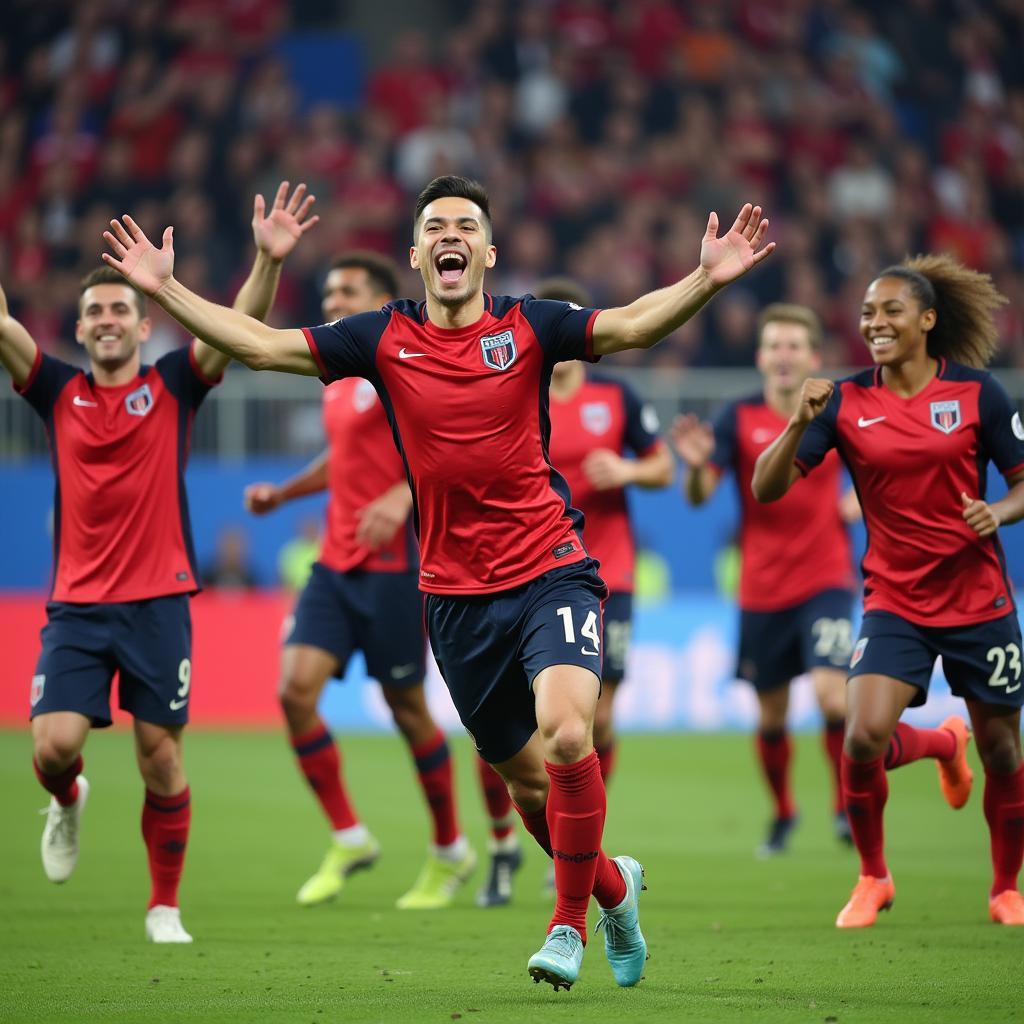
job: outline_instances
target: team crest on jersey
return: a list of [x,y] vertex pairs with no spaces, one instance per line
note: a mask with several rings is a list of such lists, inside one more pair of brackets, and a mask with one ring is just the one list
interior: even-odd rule
[[353,406],[356,411],[361,413],[366,411],[372,407],[376,399],[376,392],[374,387],[368,380],[360,380],[356,386],[353,393]]
[[950,401],[936,402],[930,403],[930,409],[931,423],[934,428],[948,435],[958,428],[962,423],[959,399]]
[[604,435],[611,427],[611,410],[607,402],[592,402],[582,404],[580,412],[582,425],[589,432],[596,435]]
[[153,397],[148,384],[144,384],[139,388],[128,394],[125,399],[125,405],[127,412],[131,415],[143,417],[148,414],[154,403]]
[[36,706],[42,698],[45,685],[45,674],[37,674],[32,677],[30,692],[30,703],[32,707]]
[[499,334],[481,337],[480,341],[483,361],[485,365],[494,369],[503,371],[513,364],[517,355],[517,350],[512,331],[507,329]]
[[853,650],[850,662],[850,669],[853,669],[861,660],[864,654],[870,638],[864,637],[859,639]]

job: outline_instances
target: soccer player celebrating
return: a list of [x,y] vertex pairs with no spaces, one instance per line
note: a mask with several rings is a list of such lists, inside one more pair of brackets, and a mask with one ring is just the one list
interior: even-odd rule
[[[751,494],[750,483],[757,456],[780,434],[799,403],[802,382],[820,367],[821,326],[813,311],[797,305],[773,304],[760,314],[757,366],[764,378],[762,393],[730,403],[718,414],[713,427],[691,415],[678,417],[671,430],[675,449],[687,467],[682,490],[687,502],[697,507],[711,498],[727,470],[734,472],[740,499],[740,615],[737,676],[753,685],[760,709],[755,749],[774,802],[774,816],[758,855],[782,854],[798,818],[790,787],[791,742],[786,728],[791,681],[795,676],[809,672],[824,721],[823,743],[834,777],[834,827],[840,839],[850,842],[849,827],[842,801],[839,774],[844,727],[846,666],[851,652],[853,581],[850,542],[844,520],[858,513],[854,494],[840,501],[841,471],[838,456],[830,455],[821,473],[796,487],[779,505],[761,506]],[[804,567],[813,563],[815,571],[809,574]]]
[[[143,295],[110,267],[100,267],[81,282],[76,338],[89,355],[89,374],[44,354],[23,326],[10,316],[0,290],[0,357],[16,388],[44,420],[51,443],[57,482],[54,581],[30,698],[35,771],[40,784],[52,795],[41,845],[43,868],[51,882],[67,881],[78,859],[80,819],[90,791],[81,756],[90,728],[110,725],[110,687],[115,670],[119,673],[119,704],[133,716],[137,761],[145,786],[141,825],[149,862],[151,892],[145,922],[146,938],[163,944],[192,942],[180,919],[178,891],[190,825],[190,794],[182,759],[182,731],[187,720],[191,683],[191,631],[188,597],[199,589],[182,477],[193,416],[210,388],[219,380],[229,357],[197,339],[148,366],[141,362],[140,346],[151,333]],[[308,216],[313,199],[300,184],[291,195],[283,182],[268,216],[261,195],[254,202],[255,263],[235,302],[238,313],[262,318],[272,304],[283,259],[318,218]]]
[[759,207],[744,206],[729,231],[719,239],[717,217],[712,212],[701,247],[701,264],[682,281],[616,309],[596,310],[525,297],[493,297],[482,291],[485,271],[496,264],[487,193],[470,180],[450,175],[430,182],[417,199],[410,263],[423,277],[427,301],[400,300],[380,310],[308,330],[275,330],[193,294],[174,278],[171,229],[157,250],[129,216],[112,222],[104,258],[193,332],[255,368],[319,375],[326,381],[356,375],[372,381],[384,405],[407,468],[420,542],[420,577],[431,646],[461,718],[483,755],[507,781],[528,829],[556,861],[556,903],[547,938],[527,966],[534,979],[569,988],[578,977],[586,939],[586,915],[591,894],[597,899],[608,958],[618,985],[633,986],[641,977],[647,951],[637,915],[643,868],[632,857],[607,858],[600,848],[607,800],[591,735],[601,676],[601,602],[607,590],[587,552],[564,480],[549,462],[547,400],[550,370],[554,363],[652,345],[693,315],[721,288],[765,259],[775,246],[763,243],[768,224]]
[[[1021,632],[997,530],[1024,517],[1024,426],[1004,391],[984,367],[998,347],[992,313],[1004,300],[988,277],[964,268],[948,256],[920,256],[884,270],[866,289],[859,328],[876,366],[837,383],[809,378],[784,432],[758,459],[753,478],[754,495],[761,501],[776,501],[834,447],[849,468],[860,498],[870,539],[864,561],[866,614],[850,663],[847,726],[842,762],[843,791],[861,864],[860,878],[835,923],[841,928],[870,926],[892,904],[895,891],[883,848],[883,812],[888,793],[886,770],[925,757],[937,758],[942,792],[952,807],[964,806],[973,779],[966,758],[967,728],[957,717],[935,730],[918,730],[898,721],[905,707],[924,704],[935,660],[940,655],[952,692],[965,699],[985,771],[984,811],[990,833],[994,877],[988,905],[994,922],[1024,926],[1024,899],[1016,886],[1024,852],[1024,769],[1021,762],[1020,707],[1024,699]],[[1007,478],[1009,492],[999,501],[986,501],[986,469],[990,459]]]
[[[281,657],[280,699],[293,748],[302,771],[335,834],[320,869],[298,890],[298,903],[312,906],[338,895],[348,874],[373,864],[380,852],[378,843],[357,816],[342,777],[340,752],[316,710],[319,697],[329,678],[342,676],[354,650],[363,650],[370,675],[378,679],[394,720],[409,746],[433,822],[433,849],[415,886],[397,901],[401,909],[431,909],[447,906],[475,865],[475,854],[458,828],[452,764],[446,739],[429,712],[424,693],[426,642],[417,573],[418,553],[410,519],[412,500],[402,463],[383,408],[371,383],[353,376],[331,384],[324,391],[324,423],[329,447],[305,469],[284,484],[254,483],[245,491],[245,504],[254,514],[265,514],[288,501],[325,490],[329,491],[325,543],[301,597]],[[397,297],[397,271],[391,261],[372,253],[351,253],[334,261],[325,281],[322,308],[328,322],[375,310]]]

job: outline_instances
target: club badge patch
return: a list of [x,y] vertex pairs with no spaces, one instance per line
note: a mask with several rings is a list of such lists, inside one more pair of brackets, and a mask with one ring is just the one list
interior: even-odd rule
[[371,408],[374,404],[377,397],[375,387],[368,381],[362,378],[357,384],[353,393],[353,406],[356,412],[362,413]]
[[141,387],[130,393],[124,399],[127,412],[131,415],[142,417],[148,414],[154,403],[153,397],[148,384],[143,384]]
[[45,674],[37,674],[32,677],[30,691],[30,706],[35,707],[42,698],[44,692],[45,682]]
[[517,354],[516,344],[511,330],[507,330],[495,335],[480,337],[483,362],[487,366],[496,370],[503,371],[509,368],[515,361]]
[[859,663],[863,656],[869,641],[868,637],[860,638],[854,648],[850,661],[850,669],[853,669]]
[[592,434],[600,436],[608,432],[611,425],[611,408],[606,402],[592,402],[582,404],[580,410],[581,423],[585,430]]
[[950,401],[934,402],[930,403],[930,409],[931,425],[936,429],[948,435],[957,429],[962,423],[959,399]]
[[1011,422],[1011,428],[1014,435],[1019,440],[1024,441],[1024,424],[1022,424],[1021,416],[1019,412],[1015,412],[1012,417]]

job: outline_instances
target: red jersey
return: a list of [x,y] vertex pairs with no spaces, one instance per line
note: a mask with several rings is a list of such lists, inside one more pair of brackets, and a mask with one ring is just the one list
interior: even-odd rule
[[758,503],[752,493],[751,482],[757,457],[784,429],[788,420],[773,409],[760,394],[731,403],[720,412],[714,424],[715,449],[709,463],[721,473],[731,468],[735,474],[741,509],[739,542],[741,555],[739,606],[748,611],[776,611],[792,607],[823,591],[837,588],[852,589],[854,585],[850,537],[838,510],[842,483],[840,461],[834,454],[826,462],[822,472],[810,480],[799,480],[781,500],[767,504]]
[[362,378],[348,378],[329,385],[324,392],[323,416],[328,445],[328,485],[327,530],[319,561],[332,570],[343,572],[356,568],[372,571],[405,572],[416,566],[415,542],[409,520],[389,544],[375,552],[356,542],[355,536],[361,510],[397,483],[405,481],[405,470],[384,411],[372,384]]
[[16,390],[32,405],[46,425],[56,479],[54,523],[54,578],[51,599],[74,603],[116,603],[197,591],[199,584],[189,522],[184,475],[194,414],[214,382],[204,377],[189,345],[165,355],[152,366],[143,365],[132,382],[115,387],[97,386],[91,374],[39,352],[26,383]]
[[632,592],[635,552],[625,489],[598,490],[588,481],[581,464],[588,454],[599,449],[609,449],[619,456],[631,452],[638,456],[646,455],[660,445],[658,419],[653,407],[643,404],[633,390],[623,382],[607,378],[590,377],[565,401],[552,394],[550,404],[551,434],[550,451],[551,461],[567,481],[574,504],[584,513],[584,536],[591,555],[600,561],[600,574],[612,592]]
[[598,311],[549,300],[485,296],[485,311],[474,325],[451,331],[428,322],[425,304],[406,300],[306,331],[308,343],[325,382],[348,376],[363,376],[374,384],[395,433],[414,495],[414,515],[420,542],[420,586],[426,592],[442,594],[482,594],[512,589],[554,568],[586,559],[580,513],[571,507],[568,486],[548,460],[550,366],[559,361],[592,357],[591,332]]
[[998,535],[981,538],[963,521],[961,493],[984,498],[989,459],[1006,476],[1024,470],[1024,426],[1004,390],[989,373],[941,360],[935,377],[913,398],[901,398],[883,384],[879,367],[838,382],[825,410],[809,425],[798,452],[796,465],[805,475],[834,447],[848,467],[859,494],[868,533],[868,547],[862,565],[865,577],[865,611],[886,610],[921,625],[944,627],[968,625],[1003,617],[1015,608]]

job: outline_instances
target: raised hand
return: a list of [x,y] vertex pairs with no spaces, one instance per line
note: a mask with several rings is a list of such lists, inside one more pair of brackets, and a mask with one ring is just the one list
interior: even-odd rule
[[823,411],[834,389],[833,381],[823,379],[807,378],[802,385],[799,407],[793,417],[800,423],[809,423]]
[[274,510],[281,504],[280,497],[277,487],[270,483],[249,484],[244,491],[243,503],[246,510],[255,515],[264,515]]
[[706,232],[701,244],[700,265],[715,286],[721,287],[736,279],[769,256],[775,250],[775,242],[763,244],[769,222],[767,218],[762,218],[761,207],[744,204],[731,228],[723,237],[718,237],[718,218],[715,212],[710,213]]
[[121,220],[111,220],[111,230],[103,232],[103,237],[113,254],[104,252],[101,256],[105,263],[117,270],[133,285],[146,295],[152,296],[171,279],[174,265],[173,238],[173,227],[168,227],[164,230],[161,249],[156,249],[141,229],[128,214],[124,214]]
[[698,469],[706,465],[714,450],[715,441],[713,430],[710,424],[702,421],[694,414],[676,416],[670,428],[670,436],[674,449],[679,457],[692,469]]
[[995,534],[1001,522],[990,505],[981,499],[972,499],[962,491],[961,498],[963,506],[962,517],[981,539]]
[[301,237],[320,220],[318,215],[308,217],[315,200],[313,195],[305,196],[306,184],[300,183],[288,198],[289,182],[284,180],[279,186],[270,213],[265,216],[265,201],[261,194],[255,195],[252,226],[255,243],[259,251],[278,261],[283,260],[294,248]]

